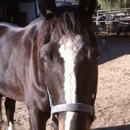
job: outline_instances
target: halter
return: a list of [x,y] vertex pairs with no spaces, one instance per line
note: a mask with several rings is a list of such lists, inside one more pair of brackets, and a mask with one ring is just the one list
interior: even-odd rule
[[94,106],[88,105],[89,104],[78,103],[64,104],[55,105],[54,107],[53,102],[53,100],[51,95],[47,87],[47,91],[49,96],[51,111],[51,116],[52,120],[57,127],[58,125],[58,120],[55,116],[55,114],[62,112],[86,112],[92,114],[91,116],[92,116],[91,122],[93,122],[95,119],[95,111]]
[[56,113],[69,111],[74,112],[78,112],[76,111],[81,112],[86,112],[94,114],[95,113],[94,106],[89,105],[80,103],[75,103],[71,104],[61,104],[54,106],[51,107],[51,114],[56,114]]

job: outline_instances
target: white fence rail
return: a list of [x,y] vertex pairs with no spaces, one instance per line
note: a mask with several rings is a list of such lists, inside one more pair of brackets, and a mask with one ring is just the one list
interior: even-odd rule
[[117,35],[123,32],[125,33],[126,32],[130,32],[130,8],[121,8],[123,9],[111,10],[107,11],[103,10],[98,10],[97,12],[97,16],[93,18],[94,20],[95,28],[96,32],[100,34],[101,33],[111,33],[116,32],[117,34]]

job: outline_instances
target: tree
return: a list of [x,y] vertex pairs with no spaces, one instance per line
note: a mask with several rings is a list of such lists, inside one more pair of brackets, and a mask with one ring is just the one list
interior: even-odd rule
[[101,6],[102,9],[107,10],[111,9],[124,8],[130,8],[130,0],[98,0],[98,2]]

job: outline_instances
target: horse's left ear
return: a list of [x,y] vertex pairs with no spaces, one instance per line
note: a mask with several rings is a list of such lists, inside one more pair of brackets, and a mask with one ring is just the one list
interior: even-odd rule
[[86,15],[86,14],[92,17],[93,14],[95,10],[97,4],[97,0],[79,0],[79,10],[80,14]]
[[56,5],[55,0],[38,0],[38,2],[39,8],[43,16],[47,19],[49,19],[53,17],[55,13],[56,9]]

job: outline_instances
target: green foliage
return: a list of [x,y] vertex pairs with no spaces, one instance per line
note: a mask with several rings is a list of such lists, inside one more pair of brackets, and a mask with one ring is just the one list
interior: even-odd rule
[[100,10],[101,8],[101,3],[100,5],[98,1],[97,0],[97,5],[96,10]]
[[111,9],[124,8],[130,8],[130,0],[98,0],[98,2],[101,6],[102,9],[107,10]]

